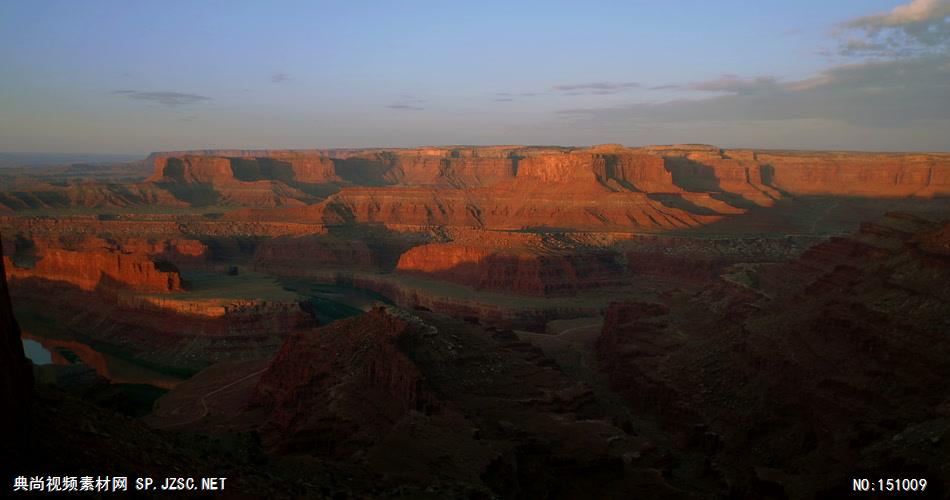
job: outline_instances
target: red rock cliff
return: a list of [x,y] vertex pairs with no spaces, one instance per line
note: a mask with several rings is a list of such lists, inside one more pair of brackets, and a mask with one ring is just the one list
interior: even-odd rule
[[153,158],[155,169],[150,182],[172,182],[185,184],[194,183],[224,184],[238,182],[250,182],[263,180],[282,181],[293,181],[303,183],[323,183],[338,181],[333,160],[321,155],[288,151],[276,153],[269,156],[255,157],[238,156],[234,157],[184,154],[180,155],[157,155]]
[[624,280],[626,270],[615,254],[606,251],[541,255],[527,250],[496,250],[489,247],[449,243],[441,243],[417,246],[404,253],[400,258],[396,268],[401,272],[422,274],[452,281],[478,289],[495,290],[537,296],[572,295],[582,290],[616,284]]
[[179,273],[173,266],[164,268],[149,257],[147,253],[129,250],[117,243],[95,238],[87,238],[66,247],[60,246],[51,241],[34,240],[32,265],[16,266],[10,257],[5,257],[9,277],[17,279],[37,278],[70,283],[86,291],[93,291],[100,287],[108,289],[130,289],[149,292],[173,292],[183,290]]

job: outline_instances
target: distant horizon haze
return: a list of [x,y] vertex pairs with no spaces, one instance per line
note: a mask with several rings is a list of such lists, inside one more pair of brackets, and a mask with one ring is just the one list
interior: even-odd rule
[[268,147],[238,147],[234,146],[214,147],[176,148],[132,153],[86,152],[0,151],[0,166],[20,161],[24,164],[80,163],[84,162],[97,163],[120,162],[146,160],[150,155],[171,152],[225,151],[231,150],[250,151],[295,151],[365,149],[403,149],[485,147],[509,146],[526,147],[557,147],[582,149],[611,144],[615,144],[628,148],[640,148],[681,145],[710,146],[725,150],[790,151],[805,152],[880,153],[922,153],[950,154],[950,146],[941,150],[840,149],[785,148],[769,148],[749,146],[731,146],[698,142],[694,143],[655,143],[634,145],[602,142],[589,144],[558,144],[550,143],[528,144],[420,144],[401,146],[376,145],[364,146],[336,146]]

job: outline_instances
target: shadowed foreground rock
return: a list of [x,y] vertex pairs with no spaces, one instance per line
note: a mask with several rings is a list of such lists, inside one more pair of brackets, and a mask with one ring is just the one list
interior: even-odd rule
[[755,497],[842,498],[851,491],[851,478],[887,472],[905,478],[926,478],[930,495],[944,496],[950,485],[950,471],[944,458],[950,455],[950,396],[947,391],[950,319],[950,221],[936,222],[897,212],[874,223],[864,224],[859,232],[814,246],[795,261],[734,273],[721,283],[682,300],[673,297],[654,303],[631,301],[614,303],[608,311],[597,349],[615,388],[640,412],[658,415],[683,436],[683,448],[703,450],[733,494]]
[[14,317],[6,282],[2,256],[0,251],[0,302],[0,371],[0,434],[0,465],[9,465],[4,462],[19,455],[30,434],[29,414],[33,388],[33,378],[31,364],[24,354],[20,329]]

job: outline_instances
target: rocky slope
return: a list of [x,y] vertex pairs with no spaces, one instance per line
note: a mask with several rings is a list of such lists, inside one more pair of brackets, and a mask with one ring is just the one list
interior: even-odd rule
[[103,207],[114,208],[129,208],[153,205],[172,207],[188,206],[186,202],[177,198],[172,194],[155,186],[147,184],[131,184],[95,181],[82,181],[70,184],[42,182],[32,182],[19,185],[3,185],[0,191],[0,212],[14,212],[30,210],[48,210],[86,208],[90,209]]
[[424,377],[399,346],[406,340],[409,329],[419,327],[378,308],[358,319],[343,320],[316,331],[301,332],[287,339],[258,382],[252,404],[267,408],[269,415],[261,431],[266,446],[284,451],[315,450],[332,457],[348,457],[359,448],[370,446],[387,434],[392,426],[411,411],[426,411],[438,402],[425,386]]
[[[695,497],[707,485],[683,489],[668,483],[669,451],[633,432],[617,409],[598,397],[588,385],[567,378],[540,349],[519,340],[513,332],[489,331],[438,315],[411,315],[393,308],[380,309],[289,338],[278,355],[269,361],[211,367],[163,397],[148,421],[154,426],[216,433],[256,430],[275,454],[291,453],[295,460],[320,459],[349,464],[350,468],[371,470],[383,476],[380,484],[427,485],[449,497],[458,497],[458,491],[510,498],[574,498],[592,492],[612,497]],[[208,409],[195,412],[195,400]]]
[[950,470],[927,457],[945,454],[950,421],[946,391],[935,390],[949,374],[943,361],[949,353],[945,334],[950,326],[946,312],[950,310],[948,225],[903,214],[893,214],[878,222],[864,225],[857,234],[814,246],[794,262],[746,269],[695,295],[661,297],[659,303],[630,302],[614,304],[608,311],[598,349],[606,372],[635,407],[685,425],[702,425],[710,437],[691,446],[712,446],[710,452],[724,480],[743,495],[780,494],[797,497],[845,494],[856,471],[901,469],[904,474],[930,478],[933,493],[947,492]]
[[298,329],[313,327],[314,318],[296,297],[275,299],[264,297],[236,298],[223,291],[208,296],[199,292],[182,292],[175,294],[147,294],[121,290],[106,294],[100,287],[93,294],[67,282],[31,277],[11,280],[11,287],[19,303],[25,305],[22,323],[30,325],[30,332],[41,337],[63,337],[119,353],[125,360],[176,374],[190,373],[222,360],[234,358],[238,359],[266,355],[275,352],[285,336]]

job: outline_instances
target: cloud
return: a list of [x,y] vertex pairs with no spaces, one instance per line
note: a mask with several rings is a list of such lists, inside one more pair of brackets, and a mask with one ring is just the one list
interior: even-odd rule
[[830,120],[862,127],[903,127],[929,120],[950,123],[950,71],[950,56],[943,54],[904,59],[868,61],[834,67],[807,79],[783,83],[773,77],[761,77],[745,80],[731,77],[681,86],[696,90],[711,90],[730,93],[703,99],[682,99],[657,103],[640,103],[621,106],[562,110],[557,113],[574,121],[599,123],[606,127],[624,127],[648,123],[731,122],[755,120]]
[[132,90],[114,90],[112,94],[126,97],[131,99],[151,102],[168,107],[173,108],[195,104],[213,99],[209,97],[195,94],[163,91],[151,92]]
[[386,108],[396,110],[420,111],[426,109],[419,105],[426,103],[428,100],[421,98],[417,98],[409,94],[400,94],[401,99],[397,102],[386,106]]
[[540,94],[533,92],[495,92],[491,102],[516,102],[524,100],[522,98],[530,97],[534,97],[540,95]]
[[639,88],[640,84],[636,82],[589,82],[591,83],[573,84],[565,84],[552,86],[552,90],[564,93],[566,95],[603,95],[612,94],[625,91],[634,88]]
[[396,104],[387,105],[386,108],[397,110],[403,110],[420,111],[425,109],[419,106],[414,105],[409,103],[394,103]]
[[943,22],[947,16],[950,16],[950,3],[946,0],[913,0],[908,4],[896,6],[891,12],[861,17],[845,23],[846,26],[854,28],[870,28],[899,27],[919,23],[939,21]]
[[777,81],[775,77],[769,76],[761,76],[748,79],[743,79],[736,75],[726,74],[717,79],[695,82],[680,87],[681,89],[697,91],[718,92],[745,94],[760,92],[774,89],[777,85]]
[[[556,112],[570,130],[582,130],[599,137],[628,137],[633,133],[641,142],[646,137],[675,137],[693,142],[715,142],[724,138],[726,142],[751,144],[765,137],[770,144],[786,147],[796,144],[823,145],[827,147],[945,149],[950,124],[950,0],[905,0],[905,4],[885,13],[861,17],[840,24],[832,31],[834,47],[826,53],[830,56],[846,56],[832,66],[809,77],[795,80],[785,80],[773,75],[746,77],[730,74],[707,80],[652,86],[649,90],[682,91],[682,98],[660,102],[639,102],[622,105],[565,109]],[[560,92],[577,91],[561,85]]]
[[270,81],[274,83],[284,83],[290,80],[290,76],[286,73],[279,72],[271,75]]
[[943,52],[950,48],[950,0],[913,0],[909,3],[900,5],[889,12],[861,17],[844,22],[837,26],[833,33],[839,40],[839,53],[844,56],[893,57],[902,57]]
[[668,84],[649,87],[650,90],[671,90],[690,91],[715,92],[739,94],[749,94],[771,90],[778,85],[777,78],[770,76],[762,76],[750,78],[742,78],[736,75],[730,74],[724,74],[718,78],[709,80],[693,82],[684,84]]

